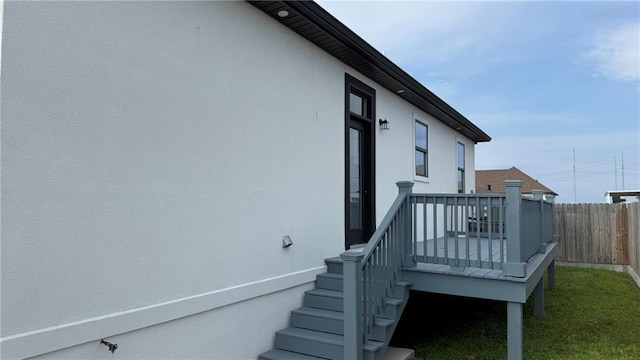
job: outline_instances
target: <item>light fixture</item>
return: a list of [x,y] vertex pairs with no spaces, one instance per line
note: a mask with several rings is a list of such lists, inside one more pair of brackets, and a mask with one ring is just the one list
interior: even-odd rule
[[282,246],[283,248],[287,248],[294,244],[293,243],[289,235],[282,237]]
[[389,122],[385,117],[384,121],[383,119],[379,119],[379,125],[381,130],[389,130]]
[[395,92],[398,94],[402,94],[406,91],[404,89],[400,89]]
[[290,12],[288,10],[284,9],[277,11],[277,15],[282,18],[285,18],[289,16],[290,14]]

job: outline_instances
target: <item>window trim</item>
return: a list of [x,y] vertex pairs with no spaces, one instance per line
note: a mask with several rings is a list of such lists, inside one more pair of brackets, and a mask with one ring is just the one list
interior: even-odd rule
[[[456,154],[455,160],[456,164],[456,182],[458,194],[459,193],[465,194],[466,190],[466,144],[458,139],[456,141],[456,150],[455,154]],[[459,156],[460,146],[462,146],[462,167],[460,167]],[[461,172],[462,176],[462,183],[460,188],[460,183],[458,180],[458,176]]]
[[[414,177],[418,177],[418,179],[429,179],[429,143],[430,145],[429,136],[429,124],[425,121],[421,120],[418,116],[413,116],[413,153],[412,157],[413,161],[413,171]],[[426,148],[423,148],[417,145],[417,135],[416,126],[418,123],[426,128]],[[426,174],[418,174],[417,171],[416,156],[416,152],[422,152],[424,155],[425,162],[424,173]]]

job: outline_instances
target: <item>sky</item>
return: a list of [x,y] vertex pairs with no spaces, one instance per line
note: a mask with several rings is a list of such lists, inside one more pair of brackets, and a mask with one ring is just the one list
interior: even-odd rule
[[325,1],[317,2],[378,50],[491,136],[492,141],[476,145],[476,169],[503,169],[517,167],[559,194],[557,201],[564,203],[595,203],[604,201],[604,193],[609,190],[640,190],[640,2],[604,1],[411,1]]

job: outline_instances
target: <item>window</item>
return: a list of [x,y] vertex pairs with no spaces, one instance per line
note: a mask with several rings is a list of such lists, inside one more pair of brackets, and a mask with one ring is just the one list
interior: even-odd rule
[[415,174],[426,177],[428,176],[428,126],[416,120],[415,125]]
[[465,145],[459,142],[457,144],[457,175],[458,189],[458,193],[464,193],[465,191]]
[[367,99],[357,94],[351,93],[350,92],[349,107],[350,112],[363,117],[368,117],[368,113],[367,108],[368,108]]

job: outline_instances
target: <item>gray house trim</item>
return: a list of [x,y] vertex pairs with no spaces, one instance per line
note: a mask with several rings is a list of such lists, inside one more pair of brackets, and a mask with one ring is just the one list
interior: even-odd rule
[[[421,84],[321,7],[313,1],[253,1],[247,0],[247,2],[259,9],[330,54],[363,74],[420,109],[433,116],[448,126],[477,143],[491,141],[490,137],[468,119]],[[283,18],[277,15],[280,10],[287,10],[289,15]]]

